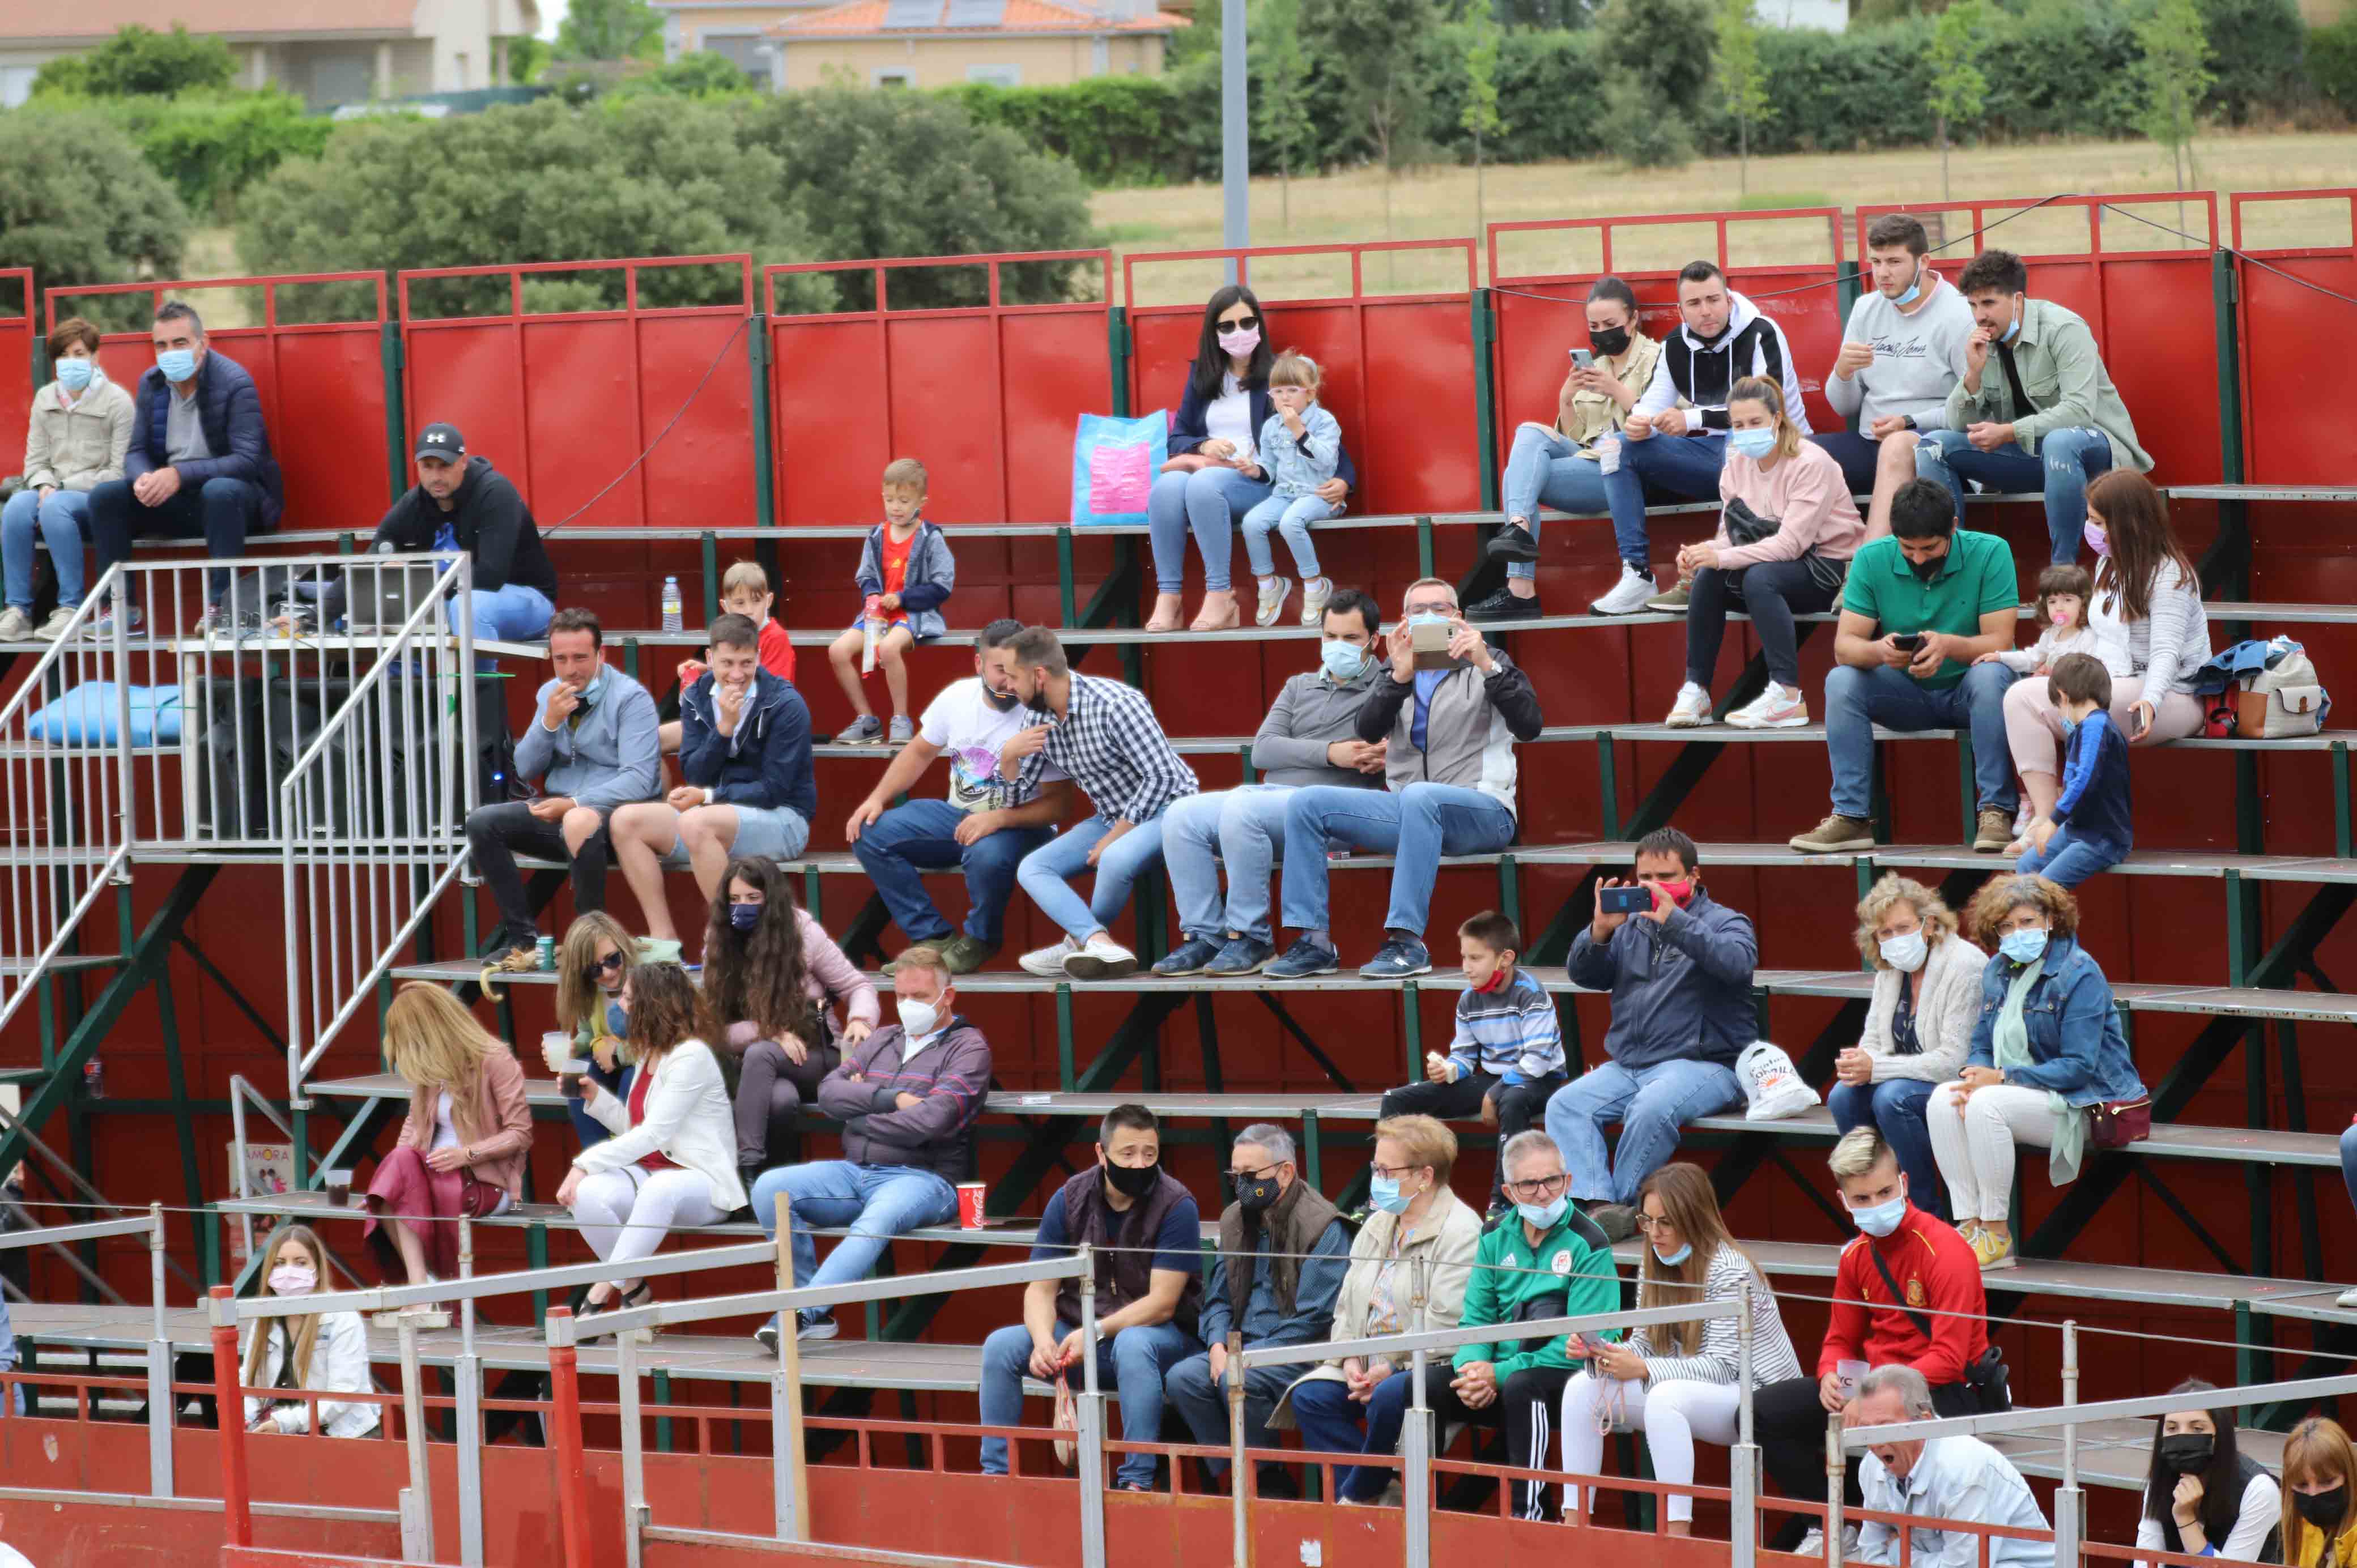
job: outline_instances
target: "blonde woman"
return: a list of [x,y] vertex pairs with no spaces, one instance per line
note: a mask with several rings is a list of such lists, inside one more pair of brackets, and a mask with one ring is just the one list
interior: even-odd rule
[[1719,487],[1723,510],[1717,535],[1678,553],[1682,588],[1647,602],[1650,608],[1686,611],[1686,676],[1665,723],[1676,728],[1712,724],[1711,689],[1730,605],[1750,615],[1770,678],[1760,697],[1727,718],[1730,726],[1749,728],[1798,727],[1810,722],[1800,683],[1795,616],[1825,611],[1840,597],[1851,557],[1867,534],[1837,459],[1811,441],[1787,408],[1781,387],[1763,376],[1736,381],[1727,404],[1730,428]]
[[[250,1320],[245,1326],[242,1383],[245,1388],[344,1393],[371,1392],[366,1328],[357,1312],[329,1312],[300,1316]],[[326,1278],[326,1254],[313,1230],[301,1225],[283,1225],[272,1233],[259,1271],[266,1295],[297,1298],[316,1294]],[[313,1402],[303,1399],[249,1395],[243,1404],[248,1431],[293,1434],[311,1431]],[[316,1405],[326,1435],[339,1439],[372,1434],[381,1420],[376,1403],[320,1399]]]
[[2285,1444],[2282,1465],[2282,1526],[2283,1561],[2293,1568],[2349,1568],[2357,1563],[2357,1455],[2346,1432],[2333,1420],[2313,1416],[2298,1424]]
[[490,1035],[450,993],[431,983],[414,982],[403,986],[388,1009],[382,1034],[386,1065],[413,1086],[412,1104],[394,1147],[378,1165],[366,1198],[371,1216],[365,1231],[391,1273],[387,1236],[410,1284],[456,1275],[457,1217],[481,1218],[502,1211],[519,1197],[532,1134],[523,1069],[505,1043]]
[[[635,965],[656,956],[645,950],[651,945],[631,936],[612,915],[598,910],[577,917],[559,947],[556,1010],[557,1027],[574,1037],[576,1056],[594,1063],[587,1079],[613,1095],[625,1095],[630,1069],[620,1053],[628,1025],[619,999]],[[567,1111],[582,1146],[590,1146],[609,1135],[605,1127],[587,1112],[579,1097],[567,1100]]]
[[[1373,1209],[1357,1236],[1334,1310],[1331,1338],[1346,1340],[1457,1326],[1483,1228],[1481,1214],[1457,1198],[1448,1184],[1458,1145],[1452,1131],[1434,1117],[1412,1113],[1378,1122],[1369,1189]],[[1387,1455],[1395,1452],[1410,1391],[1406,1356],[1325,1361],[1295,1381],[1279,1399],[1269,1424],[1275,1430],[1297,1424],[1309,1451]],[[1372,1503],[1398,1480],[1397,1472],[1377,1466],[1343,1470],[1337,1484],[1338,1502]]]
[[1984,950],[1958,936],[1958,919],[1933,891],[1913,879],[1892,873],[1882,877],[1858,904],[1856,943],[1876,974],[1867,1015],[1858,1044],[1838,1054],[1827,1103],[1839,1132],[1873,1125],[1895,1152],[1918,1206],[1943,1219],[1950,1218],[1925,1120],[1927,1105],[1936,1086],[1956,1077],[1969,1050],[1979,1011],[1982,972],[1988,961]]
[[[1606,1430],[1644,1431],[1656,1480],[1691,1486],[1695,1473],[1694,1445],[1696,1439],[1726,1446],[1736,1440],[1739,1402],[1739,1327],[1736,1318],[1659,1325],[1639,1330],[1623,1342],[1603,1341],[1590,1370],[1576,1374],[1565,1390],[1563,1407],[1564,1468],[1575,1477],[1598,1475]],[[1706,1174],[1692,1164],[1673,1163],[1658,1169],[1641,1186],[1638,1227],[1645,1244],[1640,1257],[1638,1310],[1733,1300],[1748,1283],[1753,1296],[1752,1388],[1803,1376],[1799,1360],[1765,1281],[1728,1233]],[[1668,1532],[1690,1534],[1694,1498],[1674,1492],[1667,1498]],[[1565,1519],[1583,1518],[1580,1487],[1566,1486]]]

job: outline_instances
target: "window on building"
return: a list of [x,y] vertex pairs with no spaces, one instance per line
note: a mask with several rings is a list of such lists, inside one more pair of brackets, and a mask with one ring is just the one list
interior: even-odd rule
[[16,108],[27,101],[39,70],[38,66],[0,66],[0,108]]
[[1021,67],[1015,64],[977,64],[967,67],[966,77],[969,82],[1008,88],[1019,86],[1021,79]]
[[775,50],[759,32],[731,33],[705,29],[700,36],[701,47],[728,59],[767,91],[774,88]]
[[902,68],[882,69],[873,70],[871,76],[871,85],[877,88],[906,89],[913,86],[911,71]]

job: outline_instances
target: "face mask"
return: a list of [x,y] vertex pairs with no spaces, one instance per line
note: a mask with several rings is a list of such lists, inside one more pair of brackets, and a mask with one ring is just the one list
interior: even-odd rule
[[1534,1228],[1542,1231],[1552,1230],[1562,1219],[1567,1207],[1567,1197],[1559,1195],[1552,1202],[1543,1205],[1518,1203],[1516,1208],[1522,1219]]
[[2171,1473],[2181,1475],[2203,1470],[2209,1466],[2214,1452],[2215,1440],[2210,1434],[2179,1434],[2161,1436],[2158,1449],[2163,1466]]
[[1885,1204],[1866,1208],[1852,1208],[1849,1217],[1863,1233],[1877,1238],[1888,1237],[1897,1229],[1906,1212],[1907,1201],[1903,1195]]
[[1279,1196],[1279,1184],[1274,1173],[1260,1176],[1239,1179],[1232,1176],[1230,1179],[1239,1205],[1246,1214],[1255,1214],[1265,1211],[1274,1204]]
[[1915,575],[1922,581],[1929,582],[1936,576],[1944,565],[1946,557],[1943,555],[1927,560],[1910,560],[1910,564]]
[[1674,1253],[1663,1252],[1658,1247],[1654,1247],[1654,1255],[1660,1263],[1667,1267],[1676,1267],[1681,1265],[1692,1255],[1693,1250],[1691,1243],[1683,1244]]
[[1509,981],[1509,972],[1502,964],[1485,981],[1469,988],[1477,994],[1492,993],[1502,990]]
[[189,381],[195,374],[197,362],[194,351],[186,349],[166,350],[157,356],[156,366],[167,381],[178,384]]
[[932,1033],[940,1021],[940,1011],[936,1004],[907,999],[897,1001],[897,1012],[906,1036],[912,1039],[920,1038]]
[[1370,1199],[1374,1208],[1383,1212],[1394,1215],[1404,1214],[1410,1205],[1411,1196],[1404,1193],[1397,1178],[1372,1175],[1370,1179]]
[[601,666],[597,675],[578,692],[578,701],[581,707],[587,709],[594,706],[606,691],[608,671]]
[[1901,306],[1912,304],[1921,295],[1923,271],[1919,268],[1915,280],[1902,295],[1893,297],[1892,304]]
[[1681,908],[1689,905],[1695,892],[1695,883],[1690,878],[1673,881],[1665,879],[1655,884]]
[[1324,642],[1320,649],[1320,662],[1325,672],[1336,682],[1346,682],[1363,673],[1368,662],[1367,650],[1345,641],[1336,639]]
[[1155,1186],[1159,1175],[1158,1164],[1143,1166],[1127,1166],[1108,1162],[1103,1166],[1106,1180],[1115,1192],[1127,1198],[1134,1199],[1143,1197]]
[[1774,449],[1777,433],[1771,428],[1748,428],[1731,431],[1728,438],[1730,449],[1756,460],[1765,457]]
[[732,928],[738,933],[750,933],[759,923],[765,908],[763,904],[740,904],[729,906],[729,919]]
[[271,1270],[268,1282],[274,1294],[284,1296],[309,1294],[315,1289],[317,1278],[316,1271],[311,1266],[291,1263],[283,1263]]
[[56,362],[56,378],[59,384],[68,391],[79,393],[90,383],[95,370],[95,362],[90,360],[68,358]]
[[1444,613],[1427,611],[1415,613],[1407,617],[1408,626],[1448,625],[1452,618]]
[[2012,929],[2002,935],[1999,945],[2003,956],[2018,964],[2026,965],[2039,960],[2046,950],[2049,933],[2045,929]]
[[1218,333],[1218,341],[1222,350],[1234,358],[1250,354],[1261,342],[1261,332],[1257,327],[1233,331],[1222,330]]
[[2319,1530],[2328,1530],[2340,1524],[2347,1507],[2348,1487],[2345,1482],[2326,1491],[2314,1493],[2294,1491],[2293,1495],[2296,1509],[2304,1520]]
[[1901,972],[1913,973],[1924,964],[1928,952],[1928,943],[1922,933],[1919,930],[1878,940],[1878,951],[1884,961]]
[[1017,704],[1019,698],[1011,692],[1002,693],[985,684],[983,688],[984,698],[995,711],[1003,713],[1011,711]]
[[2083,535],[2087,544],[2099,558],[2109,555],[2107,528],[2102,524],[2089,521],[2083,524]]
[[2024,302],[2021,296],[2017,296],[2013,317],[2006,330],[2000,336],[2000,341],[2010,342],[2018,336],[2021,323]]
[[1625,327],[1601,330],[1590,329],[1588,334],[1592,349],[1598,353],[1609,357],[1618,357],[1628,349],[1631,340],[1630,329]]
[[2066,743],[2074,736],[2083,721],[2065,715],[2058,715]]

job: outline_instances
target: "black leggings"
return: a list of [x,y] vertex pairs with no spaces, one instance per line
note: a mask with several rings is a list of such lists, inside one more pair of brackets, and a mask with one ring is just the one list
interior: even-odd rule
[[1840,592],[1840,586],[1825,587],[1816,581],[1808,558],[1763,563],[1729,572],[1706,567],[1694,575],[1687,610],[1687,681],[1708,689],[1717,660],[1730,603],[1749,613],[1755,624],[1771,679],[1786,688],[1797,688],[1800,681],[1795,616],[1828,610]]
[[842,1058],[835,1046],[810,1047],[802,1064],[792,1064],[782,1045],[766,1038],[754,1041],[742,1053],[734,1108],[739,1168],[763,1168],[788,1162],[798,1150],[791,1127],[801,1106],[814,1102],[820,1083]]

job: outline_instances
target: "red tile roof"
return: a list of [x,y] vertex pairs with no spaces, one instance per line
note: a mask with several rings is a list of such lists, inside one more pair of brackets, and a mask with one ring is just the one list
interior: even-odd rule
[[362,33],[414,33],[420,0],[0,0],[0,37],[24,38],[75,38],[105,37],[134,22],[164,31],[178,21],[199,34]]
[[1161,32],[1189,25],[1187,17],[1161,11],[1115,21],[1098,10],[1057,0],[1007,0],[1003,21],[996,27],[952,28],[940,24],[947,5],[937,11],[934,24],[921,27],[885,27],[888,0],[849,0],[845,4],[781,21],[769,28],[770,35],[787,37],[838,37],[877,35],[888,32],[952,36],[1037,32]]

